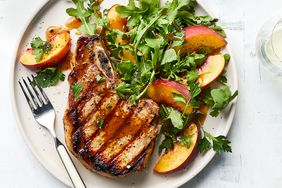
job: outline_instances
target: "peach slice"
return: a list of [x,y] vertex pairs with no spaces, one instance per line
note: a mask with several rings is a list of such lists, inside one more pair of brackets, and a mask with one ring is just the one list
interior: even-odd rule
[[207,105],[201,105],[199,109],[198,108],[199,113],[201,113],[198,118],[198,123],[199,121],[200,126],[203,126],[208,114],[209,108]]
[[48,42],[51,44],[52,48],[48,53],[43,55],[41,60],[38,63],[35,58],[36,56],[32,54],[33,50],[32,48],[27,49],[21,56],[20,58],[20,62],[27,67],[31,69],[39,69],[47,67],[54,66],[58,64],[60,60],[65,57],[69,50],[71,45],[71,41],[69,31],[63,30],[61,30],[56,33]]
[[[109,9],[109,10],[107,14],[108,24],[109,28],[111,29],[123,31],[127,31],[128,30],[126,25],[127,23],[127,18],[121,18],[120,14],[116,11],[116,8],[120,5],[116,4]],[[126,44],[129,42],[128,39],[123,39],[122,36],[118,36],[116,39],[115,43]],[[108,33],[107,31],[106,34]]]
[[198,153],[198,146],[199,140],[201,135],[199,126],[194,123],[192,123],[189,127],[184,130],[184,136],[190,136],[191,138],[191,143],[189,148],[186,146],[180,143],[175,144],[173,149],[168,151],[167,153],[162,154],[159,160],[155,166],[154,168],[154,172],[161,174],[170,174],[185,168],[187,166],[194,160]]
[[[116,8],[120,5],[116,4],[109,9],[107,16],[109,28],[116,30],[125,31],[129,30],[128,29],[126,25],[127,23],[127,18],[121,18],[120,14],[116,11]],[[128,50],[124,49],[123,52],[123,60],[127,61],[128,60],[135,64],[136,63],[136,59],[134,55]],[[118,36],[115,41],[115,43],[123,45],[129,43],[129,38],[125,38],[124,40],[123,36]],[[106,31],[106,36],[108,33],[108,31]],[[121,57],[117,57],[120,59],[121,59]]]
[[81,26],[82,22],[77,18],[76,17],[72,17],[68,19],[65,23],[65,24],[68,29],[68,30],[77,29]]
[[[161,104],[165,104],[173,107],[183,112],[185,108],[187,102],[189,102],[191,97],[190,94],[189,90],[183,85],[177,82],[164,79],[160,79],[162,80],[157,80],[155,81],[148,87],[147,94],[150,98],[156,102]],[[175,94],[180,94],[186,101],[186,103],[185,103],[178,101],[175,100],[174,97]],[[191,114],[193,110],[191,107],[187,107],[185,113],[186,114]]]
[[221,48],[226,46],[227,45],[227,41],[217,33],[213,30],[205,26],[195,25],[197,26],[191,26],[184,28],[185,38],[186,44],[183,44],[185,45],[180,48],[185,49],[189,48],[188,49],[190,53],[198,51],[201,47],[207,47],[213,51],[214,51]]
[[134,64],[136,64],[136,59],[134,55],[130,50],[124,49],[123,50],[123,60],[128,61],[129,61]]
[[199,77],[197,81],[198,82],[200,87],[203,88],[207,87],[208,86],[216,80],[221,74],[225,67],[225,60],[223,55],[220,54],[218,55],[209,56],[206,61],[198,70]]
[[112,6],[109,10],[107,14],[107,18],[109,21],[108,23],[110,28],[113,29],[119,30],[122,31],[127,30],[126,26],[127,22],[127,18],[122,18],[118,12],[116,10],[117,7],[121,5],[116,4]]

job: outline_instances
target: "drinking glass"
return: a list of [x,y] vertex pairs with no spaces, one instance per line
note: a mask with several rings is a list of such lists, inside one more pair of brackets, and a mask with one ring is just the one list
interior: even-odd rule
[[258,34],[257,39],[257,51],[260,59],[261,64],[268,70],[276,74],[277,75],[282,76],[282,15],[272,16],[268,21],[265,22]]

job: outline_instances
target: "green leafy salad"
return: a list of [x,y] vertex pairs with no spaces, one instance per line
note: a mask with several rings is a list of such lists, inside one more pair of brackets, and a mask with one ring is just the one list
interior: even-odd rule
[[[191,123],[197,123],[201,128],[202,136],[198,143],[200,153],[202,153],[212,148],[216,153],[231,152],[230,141],[224,136],[213,136],[203,128],[202,123],[206,113],[200,110],[204,107],[208,107],[210,116],[217,117],[238,94],[236,90],[233,94],[228,85],[225,68],[229,64],[230,54],[221,54],[221,49],[227,45],[225,31],[216,24],[218,20],[209,16],[196,16],[195,11],[197,4],[195,0],[172,0],[161,5],[160,0],[129,0],[127,5],[116,5],[111,8],[100,11],[100,1],[90,0],[72,0],[76,8],[69,8],[65,11],[70,15],[80,20],[82,24],[78,30],[84,35],[99,35],[104,40],[114,66],[122,81],[115,89],[118,95],[123,99],[130,99],[132,103],[136,104],[140,98],[150,98],[160,105],[161,125],[162,125],[160,133],[164,138],[159,147],[159,152],[166,152],[173,148],[177,143],[189,148],[191,144],[191,135],[183,135],[183,131],[188,128]],[[65,78],[55,70],[48,69],[56,75],[50,85]],[[77,97],[81,89],[81,85],[74,85],[72,90]],[[99,128],[104,124],[100,121]],[[43,71],[39,76],[45,75]],[[37,82],[41,82],[38,77]]]

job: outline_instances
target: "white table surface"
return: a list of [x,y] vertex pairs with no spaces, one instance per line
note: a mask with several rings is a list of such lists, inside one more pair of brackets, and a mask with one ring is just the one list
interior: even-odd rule
[[[233,153],[216,156],[211,162],[198,176],[187,183],[182,187],[193,188],[233,188],[237,187],[244,188],[282,188],[282,78],[277,78],[260,68],[255,48],[256,33],[263,23],[273,12],[282,11],[282,0],[201,0],[214,14],[225,22],[241,23],[241,30],[227,30],[229,37],[229,42],[233,49],[239,77],[239,96],[236,116],[229,137],[232,142]],[[10,102],[9,83],[9,73],[13,55],[19,33],[23,29],[23,24],[38,7],[43,0],[0,0],[0,78],[1,82],[0,97],[0,117],[1,121],[0,152],[0,187],[7,188],[56,188],[67,187],[48,173],[34,157],[25,144],[23,139],[17,129]]]

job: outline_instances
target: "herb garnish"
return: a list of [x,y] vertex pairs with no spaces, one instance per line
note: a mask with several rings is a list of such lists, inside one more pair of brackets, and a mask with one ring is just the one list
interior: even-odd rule
[[230,88],[226,85],[223,85],[219,87],[220,88],[212,89],[208,88],[205,92],[204,90],[204,95],[203,102],[210,107],[211,107],[211,110],[210,115],[214,117],[218,116],[221,111],[238,95],[238,91],[234,91],[236,92],[232,95],[231,94]]
[[82,25],[79,30],[85,33],[90,35],[94,35],[96,30],[98,26],[104,26],[107,24],[105,20],[106,19],[101,18],[100,14],[99,13],[100,6],[98,1],[94,0],[89,0],[88,4],[85,7],[85,0],[72,0],[75,5],[76,5],[76,9],[74,8],[69,8],[65,11],[71,16],[73,16],[81,20],[82,24]]
[[167,136],[166,136],[164,140],[162,142],[159,147],[159,153],[161,153],[164,149],[165,151],[165,152],[173,148],[174,145],[173,140],[171,137]]
[[97,75],[96,77],[96,81],[97,83],[101,83],[105,81],[105,78],[100,76],[101,75]]
[[204,137],[200,140],[199,145],[200,153],[202,153],[208,150],[212,147],[215,152],[219,154],[223,152],[232,152],[232,150],[230,144],[231,142],[224,136],[219,136],[215,137],[211,135],[211,134],[204,130]]
[[191,148],[190,147],[192,143],[192,135],[187,135],[189,136],[183,136],[185,137],[181,138],[180,143],[187,147],[187,148]]
[[101,129],[103,127],[104,121],[102,118],[100,118],[97,123],[99,129]]
[[72,91],[75,98],[76,101],[79,97],[80,93],[83,89],[83,85],[79,82],[77,82],[77,83],[71,86]]
[[36,56],[35,58],[37,63],[38,62],[42,59],[42,57],[44,54],[48,54],[48,53],[51,49],[52,47],[50,43],[46,41],[43,41],[40,37],[36,37],[31,43],[31,48],[32,46],[33,50],[32,54]]
[[227,65],[229,62],[231,58],[232,57],[228,54],[224,54],[225,64]]
[[52,86],[54,86],[60,81],[64,81],[65,77],[65,76],[59,69],[55,68],[47,68],[37,72],[37,74],[34,78],[32,83],[40,87],[44,88]]

